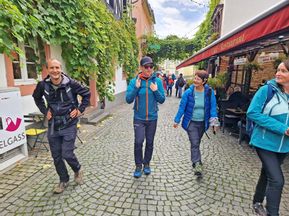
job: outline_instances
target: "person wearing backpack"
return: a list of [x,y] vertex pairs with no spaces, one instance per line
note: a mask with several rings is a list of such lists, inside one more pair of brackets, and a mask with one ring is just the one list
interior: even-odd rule
[[195,76],[193,83],[184,93],[180,102],[179,108],[177,113],[174,119],[174,123],[173,127],[177,128],[182,118],[182,126],[186,131],[188,135],[191,145],[191,160],[195,176],[201,177],[203,172],[201,154],[200,149],[200,145],[201,139],[204,133],[208,130],[209,126],[212,126],[214,134],[219,124],[216,106],[216,99],[212,88],[206,84],[209,76],[207,72],[203,70],[198,70],[200,71],[196,71]]
[[[45,115],[48,120],[48,131],[47,135],[50,148],[56,170],[60,180],[59,184],[54,189],[54,193],[62,193],[68,185],[69,179],[69,175],[64,160],[67,162],[74,172],[74,179],[77,184],[83,184],[83,170],[74,152],[75,146],[75,141],[77,133],[77,127],[78,117],[82,114],[89,103],[90,93],[88,89],[66,75],[62,71],[61,63],[56,59],[50,59],[47,63],[48,76],[44,80],[39,82],[36,87],[33,94],[34,101],[41,112]],[[82,97],[81,103],[79,105],[77,98],[77,94]],[[43,99],[43,95],[46,100],[46,104]]]
[[186,83],[183,77],[183,75],[181,72],[180,74],[176,84],[177,85],[178,93],[178,98],[181,98],[182,96],[182,89],[183,87]]
[[[258,156],[262,164],[261,172],[256,187],[253,199],[253,210],[259,215],[266,215],[275,216],[279,215],[279,209],[284,182],[284,178],[281,166],[289,151],[289,109],[288,105],[289,99],[289,59],[279,64],[275,75],[275,79],[269,81],[256,92],[247,111],[247,118],[255,123],[250,140],[250,144],[255,147]],[[263,201],[266,196],[266,208],[263,207]]]
[[[158,103],[162,104],[165,100],[165,95],[161,78],[157,78],[155,73],[153,73],[153,62],[151,58],[147,56],[145,56],[141,59],[140,64],[141,72],[133,79],[131,80],[127,89],[126,96],[126,102],[130,104],[134,101],[134,116],[133,120],[134,132],[134,148],[135,170],[133,174],[134,178],[140,178],[142,175],[142,171],[145,175],[149,175],[151,172],[150,163],[152,156],[153,152],[154,138],[157,126],[158,112]],[[144,154],[143,153],[143,143],[145,138],[146,140],[146,144]]]

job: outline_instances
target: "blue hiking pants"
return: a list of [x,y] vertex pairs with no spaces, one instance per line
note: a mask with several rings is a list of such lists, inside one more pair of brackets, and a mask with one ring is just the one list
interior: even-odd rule
[[[155,135],[157,124],[157,120],[142,120],[134,119],[134,133],[135,137],[134,148],[134,155],[136,167],[137,166],[144,164],[149,164],[151,160],[153,152],[154,137]],[[146,144],[145,148],[144,157],[143,156],[143,151],[142,151],[144,139],[146,139]]]

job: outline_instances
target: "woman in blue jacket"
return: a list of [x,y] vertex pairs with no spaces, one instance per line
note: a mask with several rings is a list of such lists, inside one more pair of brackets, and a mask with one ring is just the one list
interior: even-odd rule
[[[141,71],[136,78],[132,79],[127,89],[126,96],[126,100],[130,105],[134,100],[134,121],[133,119],[135,139],[134,146],[134,155],[136,168],[134,173],[134,177],[137,178],[141,177],[142,173],[142,165],[144,165],[143,170],[144,174],[149,175],[151,172],[150,165],[150,161],[152,157],[153,149],[153,143],[157,125],[158,111],[158,103],[164,103],[165,99],[165,95],[163,87],[162,80],[156,77],[156,74],[153,74],[153,62],[151,58],[146,56],[140,60]],[[144,140],[146,138],[146,144],[144,158],[142,149]]]
[[[279,208],[284,181],[284,178],[281,166],[289,150],[289,120],[289,108],[288,104],[289,100],[289,60],[288,60],[281,63],[278,67],[274,80],[271,80],[257,91],[247,111],[247,117],[255,123],[250,142],[251,145],[255,146],[257,154],[262,163],[261,173],[256,188],[253,200],[253,207],[256,213],[260,215],[267,215],[274,216],[279,215]],[[273,96],[271,100],[266,103],[266,99],[268,95],[269,87],[272,91]],[[266,207],[267,213],[262,204],[265,196],[266,196]]]
[[191,157],[192,165],[195,171],[195,175],[202,176],[202,162],[201,158],[200,145],[201,139],[205,131],[211,126],[219,126],[216,108],[216,100],[213,89],[212,89],[206,84],[209,76],[207,72],[203,70],[200,70],[195,73],[195,77],[193,83],[184,93],[180,102],[179,108],[174,120],[174,127],[177,128],[180,122],[182,117],[182,127],[187,131],[191,145]]

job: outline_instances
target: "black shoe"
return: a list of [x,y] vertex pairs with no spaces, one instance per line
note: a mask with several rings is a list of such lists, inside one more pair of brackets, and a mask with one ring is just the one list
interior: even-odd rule
[[193,163],[194,173],[196,176],[201,177],[202,175],[203,170],[202,163],[200,162],[195,162],[197,163]]
[[259,216],[267,216],[267,212],[265,208],[263,207],[262,203],[257,202],[253,204],[253,209],[255,213]]

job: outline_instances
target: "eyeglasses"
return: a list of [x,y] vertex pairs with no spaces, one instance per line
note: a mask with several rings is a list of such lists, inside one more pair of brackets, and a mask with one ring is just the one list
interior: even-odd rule
[[145,65],[144,68],[146,69],[150,69],[148,68],[152,69],[153,67],[153,65]]

